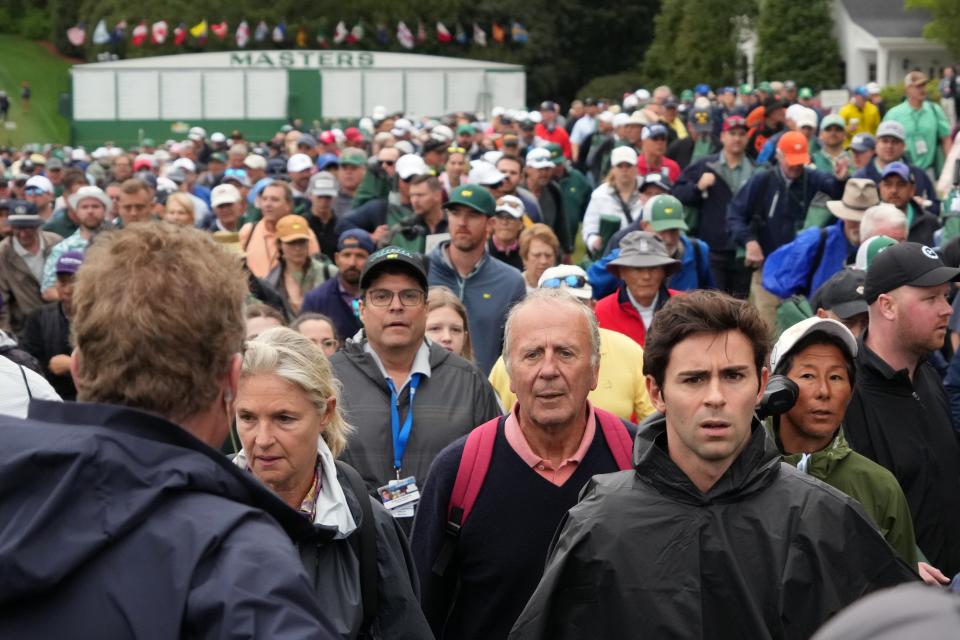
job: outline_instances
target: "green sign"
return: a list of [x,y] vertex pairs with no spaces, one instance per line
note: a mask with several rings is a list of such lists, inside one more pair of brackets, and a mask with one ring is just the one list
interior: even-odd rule
[[319,51],[282,51],[278,52],[230,52],[230,67],[259,68],[294,68],[298,69],[327,68],[368,68],[374,66],[375,54],[371,52]]

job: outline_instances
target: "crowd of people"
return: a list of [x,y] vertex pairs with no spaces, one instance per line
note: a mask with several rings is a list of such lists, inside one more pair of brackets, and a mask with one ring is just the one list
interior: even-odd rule
[[[381,108],[347,129],[313,130],[294,120],[268,141],[192,127],[186,139],[87,149],[50,146],[0,152],[0,426],[6,434],[0,456],[0,608],[0,635],[25,637],[602,638],[624,636],[806,638],[866,593],[897,586],[882,612],[895,615],[917,599],[946,607],[937,592],[960,592],[960,301],[960,179],[950,117],[925,95],[927,76],[911,71],[902,105],[884,105],[877,87],[857,87],[836,114],[822,107],[811,90],[789,81],[711,88],[638,90],[617,100],[578,99],[563,113],[558,104],[418,120]],[[932,599],[899,584],[922,582]]]

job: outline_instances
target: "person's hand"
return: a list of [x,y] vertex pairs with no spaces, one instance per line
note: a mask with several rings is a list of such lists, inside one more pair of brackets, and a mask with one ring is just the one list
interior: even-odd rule
[[385,224],[378,226],[371,235],[372,239],[374,240],[375,244],[379,246],[386,238],[388,234],[389,230],[388,226]]
[[697,184],[698,191],[705,191],[711,187],[716,183],[716,175],[711,172],[704,172]]
[[49,370],[56,375],[65,375],[69,373],[70,367],[70,356],[62,354],[51,357],[48,366]]
[[840,156],[834,163],[834,176],[839,180],[843,180],[847,178],[849,167],[848,159],[844,156]]
[[590,238],[590,245],[589,249],[594,253],[600,251],[602,247],[601,248],[602,241],[602,237],[598,235],[595,235]]
[[764,258],[763,252],[758,242],[754,240],[751,240],[745,245],[746,253],[744,262],[747,267],[758,268],[763,264]]
[[918,572],[921,578],[926,584],[934,586],[941,586],[949,583],[950,579],[946,576],[937,568],[925,562],[918,562]]

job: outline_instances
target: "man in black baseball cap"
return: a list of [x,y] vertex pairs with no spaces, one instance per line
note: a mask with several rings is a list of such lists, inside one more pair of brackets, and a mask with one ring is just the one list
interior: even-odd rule
[[425,293],[428,287],[426,271],[424,267],[423,259],[418,255],[397,246],[388,246],[373,253],[367,260],[360,278],[360,288],[362,292],[366,291],[379,274],[385,271],[401,271],[413,277],[421,286]]
[[859,337],[867,327],[868,317],[868,305],[864,297],[864,287],[866,272],[856,269],[842,269],[829,278],[814,294],[811,299],[811,306],[818,317],[838,320],[848,328],[855,336]]
[[866,275],[864,297],[869,306],[869,323],[857,357],[857,385],[846,415],[845,430],[852,448],[889,469],[897,477],[910,505],[920,549],[932,565],[950,577],[960,571],[960,447],[952,423],[948,402],[939,373],[927,362],[929,354],[942,348],[952,310],[947,300],[951,282],[960,280],[960,269],[946,267],[932,247],[908,242],[888,248],[874,258]]

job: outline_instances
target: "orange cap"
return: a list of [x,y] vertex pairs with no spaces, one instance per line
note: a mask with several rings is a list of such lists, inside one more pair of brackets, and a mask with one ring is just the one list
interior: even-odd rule
[[308,240],[310,239],[308,222],[302,216],[294,214],[290,214],[279,219],[276,224],[276,236],[282,242],[292,242],[298,240]]
[[811,160],[808,150],[808,142],[806,136],[802,133],[798,131],[790,131],[783,134],[780,138],[777,144],[777,149],[783,153],[787,164],[791,166],[809,164]]

